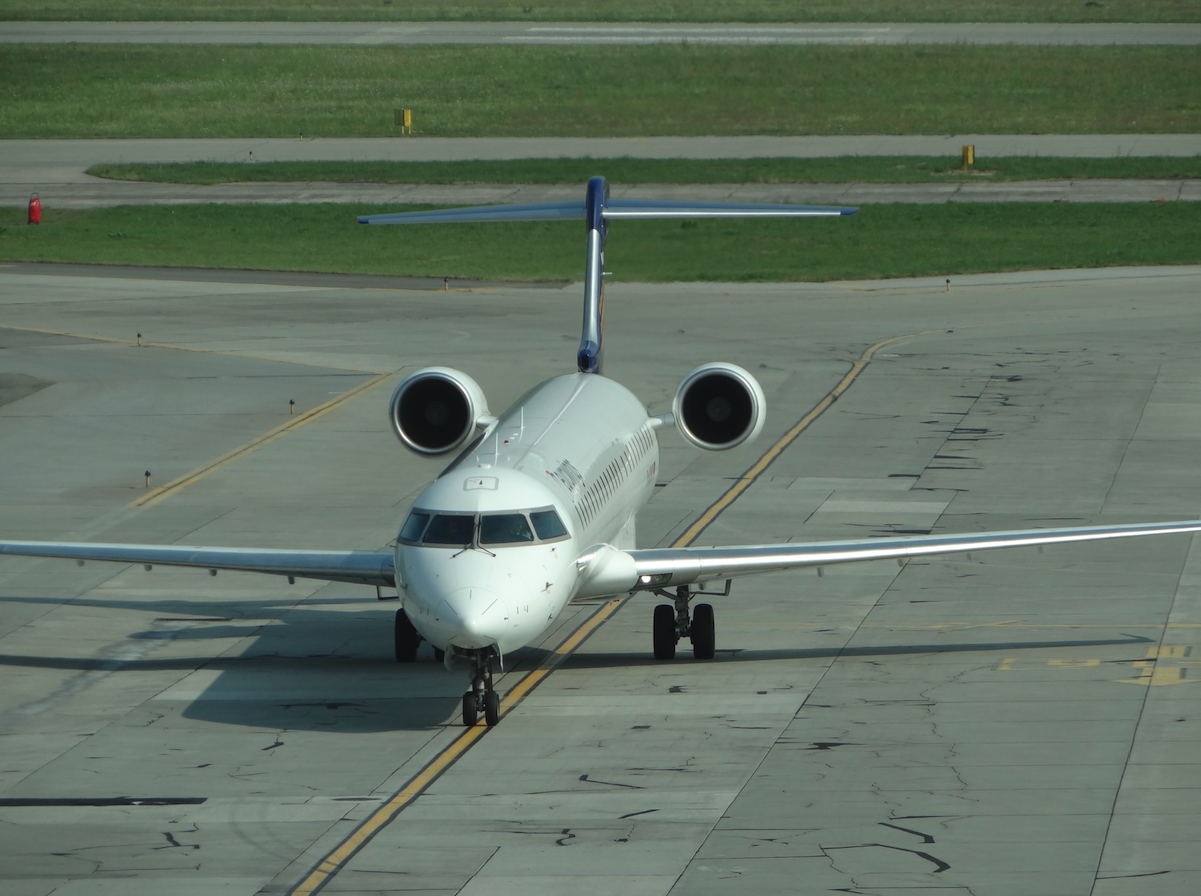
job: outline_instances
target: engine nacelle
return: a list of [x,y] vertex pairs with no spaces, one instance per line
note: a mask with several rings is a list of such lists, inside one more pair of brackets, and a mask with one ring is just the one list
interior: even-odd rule
[[726,363],[711,363],[700,366],[687,375],[678,387],[673,403],[673,413],[677,427],[688,441],[705,450],[727,450],[757,437],[765,423],[765,396],[759,384],[749,372],[738,366]]
[[424,455],[437,455],[452,451],[464,444],[473,433],[482,418],[489,416],[486,400],[480,387],[471,377],[459,371],[442,367],[429,367],[417,371],[406,378],[393,393],[389,409],[389,419],[399,439],[414,452]]

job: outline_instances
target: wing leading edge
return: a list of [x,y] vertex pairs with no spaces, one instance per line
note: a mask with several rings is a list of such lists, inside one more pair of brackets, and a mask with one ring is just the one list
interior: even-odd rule
[[389,552],[344,551],[262,550],[264,549],[120,544],[0,541],[0,555],[104,561],[198,568],[214,570],[239,571],[360,584],[393,587],[395,583],[393,555]]
[[[797,217],[830,217],[854,214],[857,208],[770,204],[676,202],[652,200],[607,199],[600,213],[605,219],[658,218]],[[425,211],[362,216],[357,219],[360,224],[408,224],[586,219],[587,215],[586,200],[565,202],[454,208]]]
[[785,569],[821,566],[858,561],[897,559],[1018,547],[1103,540],[1201,531],[1201,520],[1174,522],[1001,531],[973,534],[949,534],[754,546],[669,548],[627,551],[633,560],[637,578],[631,590],[643,590],[727,579]]

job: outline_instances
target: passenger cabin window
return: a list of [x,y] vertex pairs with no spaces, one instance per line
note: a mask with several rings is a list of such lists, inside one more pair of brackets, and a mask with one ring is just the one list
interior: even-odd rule
[[524,514],[517,513],[507,514],[486,514],[481,517],[480,530],[480,544],[486,545],[522,543],[533,542],[534,536]]
[[415,511],[410,513],[399,533],[400,540],[410,542],[419,542],[427,524],[430,518],[430,514]]
[[471,544],[474,540],[475,515],[439,514],[433,518],[422,541],[426,544],[462,546]]

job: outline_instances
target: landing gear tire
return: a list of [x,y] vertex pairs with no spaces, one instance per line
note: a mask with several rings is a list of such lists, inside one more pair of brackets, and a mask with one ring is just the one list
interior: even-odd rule
[[654,657],[661,660],[669,660],[675,658],[677,640],[676,621],[676,615],[673,606],[662,604],[655,607],[653,619],[653,635]]
[[475,726],[478,720],[479,713],[477,705],[477,696],[473,689],[465,693],[462,700],[462,719],[464,726],[469,728]]
[[477,723],[480,713],[484,713],[486,724],[490,727],[498,723],[500,716],[500,699],[493,686],[492,660],[494,655],[490,650],[476,650],[471,653],[472,667],[472,676],[471,689],[463,696],[463,722],[466,727],[472,727]]
[[435,662],[443,662],[445,658],[445,650],[435,647],[433,650]]
[[713,607],[708,604],[699,604],[693,608],[691,624],[691,635],[694,657],[699,660],[708,660],[713,658],[715,654],[715,621]]
[[407,616],[405,610],[401,609],[396,612],[394,631],[395,635],[395,658],[398,663],[409,663],[415,661],[421,637]]

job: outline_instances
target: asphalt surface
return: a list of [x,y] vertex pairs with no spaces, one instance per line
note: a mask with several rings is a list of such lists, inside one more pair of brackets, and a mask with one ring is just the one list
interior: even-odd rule
[[[1201,646],[1201,555],[1188,536],[841,567],[741,580],[717,605],[718,659],[651,660],[649,596],[623,605],[571,658],[389,823],[328,882],[324,893],[667,894],[964,892],[984,896],[1178,896],[1201,887],[1196,797],[1201,781],[1196,652]],[[1197,453],[1201,430],[1201,267],[1024,273],[916,281],[767,285],[611,285],[607,293],[607,371],[662,413],[681,377],[701,360],[730,360],[752,369],[768,394],[768,426],[757,444],[710,455],[664,434],[659,490],[638,521],[641,545],[667,544],[844,376],[867,346],[895,336],[844,394],[703,535],[712,544],[1196,517],[1201,508]],[[363,587],[11,558],[0,561],[0,824],[0,889],[15,895],[285,893],[454,740],[464,675],[429,661],[398,667],[391,658],[392,607]],[[132,508],[148,468],[160,483],[212,460],[287,420],[287,400],[311,409],[377,374],[440,362],[470,372],[500,409],[542,378],[571,369],[580,289],[420,292],[341,285],[71,276],[0,267],[0,537],[377,549],[391,540],[409,500],[443,465],[405,453],[386,428],[386,385],[228,463],[154,507]],[[546,655],[532,649],[510,659],[502,690]],[[595,608],[577,606],[542,644],[556,645]]]
[[777,137],[512,138],[261,138],[85,140],[0,140],[0,184],[48,185],[98,182],[84,173],[94,164],[109,163],[213,161],[221,162],[373,160],[414,161],[497,160],[531,158],[724,158],[866,156],[959,156],[963,144],[974,144],[980,166],[990,157],[1043,155],[1072,157],[1201,156],[1201,134],[1061,135],[966,135]]
[[924,24],[872,23],[755,24],[559,23],[371,23],[105,22],[0,22],[0,43],[283,44],[388,45],[451,44],[627,45],[667,43],[734,45],[815,44],[856,45],[943,44],[1094,45],[1201,45],[1201,24]]
[[[611,184],[613,197],[691,201],[849,205],[901,202],[926,204],[960,202],[1140,202],[1201,200],[1201,180],[1056,180],[989,184],[982,175],[979,182],[936,184],[715,184],[693,185],[651,184],[639,185]],[[565,201],[582,197],[583,185],[415,185],[311,183],[254,183],[202,186],[109,181],[96,183],[39,185],[39,198],[45,209],[86,209],[121,205],[230,204],[341,203],[348,204],[444,204],[463,205]],[[27,185],[0,184],[0,206],[26,207],[32,192]]]

